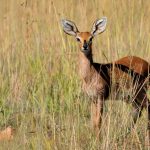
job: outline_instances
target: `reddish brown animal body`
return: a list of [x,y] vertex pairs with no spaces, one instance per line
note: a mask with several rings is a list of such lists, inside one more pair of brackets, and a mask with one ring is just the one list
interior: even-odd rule
[[150,127],[150,102],[146,94],[147,88],[148,90],[149,78],[150,66],[148,62],[138,57],[134,56],[130,56],[124,57],[114,62],[106,64],[101,64],[93,62],[92,47],[92,39],[98,34],[103,32],[106,28],[107,18],[103,16],[103,18],[94,22],[91,32],[79,32],[78,29],[74,23],[68,20],[62,20],[63,30],[68,34],[74,36],[79,43],[80,48],[79,57],[79,73],[83,82],[82,87],[84,91],[91,99],[91,115],[93,126],[96,132],[97,136],[99,136],[100,129],[103,110],[103,104],[109,95],[113,84],[116,84],[116,91],[123,88],[131,91],[129,100],[133,106],[134,109],[132,114],[133,118],[133,125],[136,123],[137,119],[140,115],[143,108],[146,108],[148,112],[148,130]]

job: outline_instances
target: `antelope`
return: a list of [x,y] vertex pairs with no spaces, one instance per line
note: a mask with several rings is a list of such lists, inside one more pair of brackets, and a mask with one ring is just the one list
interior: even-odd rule
[[74,22],[64,19],[61,22],[63,29],[66,34],[74,36],[78,43],[80,48],[79,55],[79,74],[81,78],[82,82],[82,88],[85,93],[90,97],[91,101],[91,119],[93,127],[97,137],[99,138],[102,119],[103,111],[103,106],[104,102],[110,94],[111,89],[113,84],[115,85],[115,91],[123,86],[126,89],[134,89],[130,96],[130,98],[126,101],[130,102],[133,107],[133,113],[131,113],[133,118],[132,127],[136,124],[137,119],[141,116],[141,113],[144,108],[148,111],[148,133],[150,133],[150,102],[147,96],[148,85],[150,84],[149,74],[150,70],[150,64],[145,60],[135,56],[127,56],[120,59],[114,62],[105,64],[97,63],[93,62],[92,47],[92,41],[95,36],[105,31],[107,22],[107,17],[102,17],[101,19],[97,19],[93,24],[91,32],[80,32]]

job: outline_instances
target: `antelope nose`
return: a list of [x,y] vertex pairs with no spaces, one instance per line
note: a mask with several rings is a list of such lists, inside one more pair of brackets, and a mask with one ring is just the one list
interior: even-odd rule
[[84,41],[83,48],[85,51],[88,47],[87,43],[85,42]]

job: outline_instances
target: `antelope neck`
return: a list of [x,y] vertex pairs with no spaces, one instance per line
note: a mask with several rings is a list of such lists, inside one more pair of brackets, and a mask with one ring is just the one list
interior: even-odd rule
[[86,77],[90,76],[91,71],[93,67],[92,68],[93,64],[92,52],[88,53],[90,54],[85,54],[82,52],[80,52],[80,56],[79,67],[79,71],[81,78],[85,79]]

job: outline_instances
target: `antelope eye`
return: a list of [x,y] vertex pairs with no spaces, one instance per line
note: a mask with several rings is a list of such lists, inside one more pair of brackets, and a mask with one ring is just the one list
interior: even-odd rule
[[89,40],[91,43],[93,38],[93,37],[92,36]]
[[77,37],[76,39],[79,43],[80,42],[80,38]]

